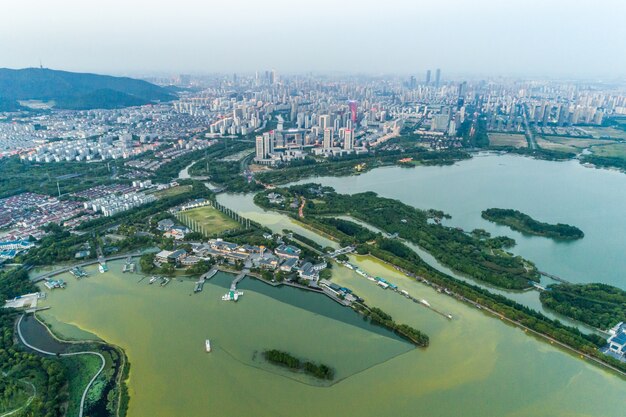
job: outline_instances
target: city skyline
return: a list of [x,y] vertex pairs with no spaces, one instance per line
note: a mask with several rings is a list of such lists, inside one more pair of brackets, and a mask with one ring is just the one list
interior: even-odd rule
[[456,75],[551,76],[613,79],[626,74],[626,58],[619,54],[626,31],[620,20],[626,10],[626,4],[617,0],[603,0],[593,9],[587,3],[556,0],[547,5],[537,1],[514,1],[504,4],[491,0],[479,0],[469,4],[455,0],[433,3],[392,0],[382,7],[378,2],[344,2],[338,6],[327,0],[294,5],[283,0],[264,2],[236,1],[225,4],[202,5],[190,0],[171,2],[139,0],[130,4],[117,0],[100,5],[86,5],[74,0],[63,0],[53,3],[29,0],[7,5],[0,22],[0,43],[4,47],[0,67],[18,68],[42,66],[68,70],[126,75],[176,73],[198,74],[260,71],[267,68],[276,68],[280,73],[329,72],[374,74],[388,73],[425,75],[427,69],[442,68],[442,79]]

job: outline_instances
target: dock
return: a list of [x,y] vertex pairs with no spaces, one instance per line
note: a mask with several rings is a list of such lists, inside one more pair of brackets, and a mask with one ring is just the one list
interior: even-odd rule
[[214,276],[215,276],[218,271],[218,267],[213,267],[211,270],[204,274],[200,276],[199,280],[197,281],[194,289],[194,293],[202,292],[205,281],[210,279]]
[[122,272],[125,273],[127,272],[134,273],[135,271],[136,266],[134,262],[132,261],[132,257],[129,256],[126,260],[125,264],[124,264]]
[[236,276],[234,280],[232,282],[230,287],[230,291],[235,291],[237,290],[237,286],[250,271],[248,270],[250,269],[244,269],[240,274]]

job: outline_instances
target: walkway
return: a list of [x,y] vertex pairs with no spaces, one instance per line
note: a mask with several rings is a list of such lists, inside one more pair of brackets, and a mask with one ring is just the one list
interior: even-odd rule
[[75,267],[83,267],[98,263],[102,261],[107,262],[121,259],[125,259],[131,257],[139,257],[143,254],[140,252],[134,252],[136,253],[127,254],[112,256],[105,258],[86,261],[75,265],[69,266],[53,271],[44,274],[36,277],[31,280],[34,282],[39,282],[63,273],[68,272]]
[[[92,378],[87,385],[82,395],[80,404],[79,413],[78,417],[83,417],[84,409],[84,405],[86,398],[88,392],[94,382],[97,378],[102,372],[105,366],[105,359],[103,355],[97,352],[89,351],[80,352],[64,353],[58,354],[58,356],[63,356],[63,357],[80,355],[85,354],[93,355],[97,356],[101,359],[102,363],[100,368],[96,374]],[[57,353],[48,352],[30,345],[24,338],[21,331],[21,323],[24,316],[23,314],[19,319],[17,325],[17,329],[19,338],[22,343],[27,347],[39,353],[51,356],[57,356]]]
[[244,269],[240,274],[236,276],[234,280],[232,282],[230,288],[231,291],[236,291],[237,287],[237,286],[241,280],[243,280],[246,275],[250,273],[250,270],[248,269]]
[[16,413],[29,406],[37,395],[37,390],[35,386],[30,382],[28,381],[18,380],[18,381],[28,385],[33,389],[33,393],[29,398],[25,404],[20,407],[16,409],[0,415],[0,417],[7,417],[12,415]]

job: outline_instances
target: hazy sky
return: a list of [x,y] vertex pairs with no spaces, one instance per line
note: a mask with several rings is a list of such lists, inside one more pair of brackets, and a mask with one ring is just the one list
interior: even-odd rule
[[429,68],[441,67],[444,73],[520,75],[626,76],[626,0],[298,0],[174,0],[3,0],[0,15],[0,67],[16,68],[43,65],[50,68],[111,73],[115,74],[244,72],[274,68],[281,72],[332,71],[375,73],[422,73]]

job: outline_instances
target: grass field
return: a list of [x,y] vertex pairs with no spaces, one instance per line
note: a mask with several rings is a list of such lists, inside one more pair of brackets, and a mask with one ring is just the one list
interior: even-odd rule
[[495,147],[505,147],[524,148],[528,146],[528,144],[525,135],[521,134],[494,133],[493,133],[488,134],[490,146]]
[[192,209],[179,213],[179,219],[193,230],[198,231],[208,236],[218,235],[219,234],[229,230],[233,230],[241,227],[241,224],[237,222],[220,211],[210,206],[201,207]]
[[626,140],[626,131],[621,130],[609,127],[585,127],[581,128],[588,132],[595,138],[604,138],[619,139]]
[[592,150],[593,154],[598,156],[619,158],[625,160],[626,160],[626,143],[620,143],[616,144],[593,147]]
[[593,146],[602,146],[615,143],[613,140],[605,140],[585,138],[548,136],[550,137],[537,137],[536,141],[539,147],[543,149],[563,152],[576,153],[583,149],[589,148]]
[[550,140],[546,140],[545,138],[540,137],[536,137],[536,141],[538,146],[543,149],[564,152],[573,153],[577,153],[581,150],[574,146],[565,144]]
[[184,186],[179,186],[173,187],[160,191],[154,192],[154,196],[158,198],[169,197],[175,196],[186,192],[191,190],[193,186],[189,185],[182,185]]

